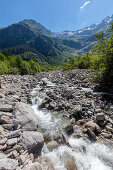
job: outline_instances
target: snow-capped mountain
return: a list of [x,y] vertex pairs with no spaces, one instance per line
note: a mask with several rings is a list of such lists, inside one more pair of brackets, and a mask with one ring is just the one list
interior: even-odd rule
[[66,38],[74,38],[79,35],[80,36],[84,35],[89,36],[91,36],[97,33],[97,32],[104,31],[108,31],[110,26],[113,21],[113,15],[111,16],[109,16],[107,17],[99,23],[95,24],[92,25],[83,29],[82,29],[75,31],[64,31],[60,33],[55,34],[59,37]]

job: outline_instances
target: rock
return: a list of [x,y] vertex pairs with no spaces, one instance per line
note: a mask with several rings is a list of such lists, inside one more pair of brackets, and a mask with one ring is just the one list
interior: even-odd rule
[[4,159],[0,159],[0,170],[16,170],[16,169],[18,165],[18,161],[13,159],[7,158],[2,158]]
[[102,110],[100,109],[95,109],[95,113],[101,113]]
[[8,138],[9,139],[19,137],[21,134],[21,130],[16,130],[14,131],[13,131],[4,135],[4,137]]
[[55,141],[51,141],[47,143],[47,148],[51,151],[54,149],[58,148],[59,144]]
[[96,116],[96,120],[99,121],[104,121],[105,119],[105,117],[103,113],[97,113]]
[[24,133],[23,131],[22,138],[22,143],[21,143],[24,149],[27,150],[28,150],[29,153],[32,153],[36,155],[40,155],[42,148],[44,144],[44,142],[43,135],[41,133],[33,131],[32,132],[26,131]]
[[9,139],[7,142],[7,145],[11,146],[17,144],[17,138],[11,138],[13,139]]
[[113,133],[113,128],[109,126],[106,126],[106,130]]
[[4,145],[6,143],[7,139],[8,138],[4,138],[0,140],[0,145]]
[[1,116],[0,120],[0,124],[8,124],[10,119],[8,116],[3,116],[5,115]]
[[38,161],[43,168],[43,170],[47,170],[45,169],[50,170],[55,170],[53,165],[50,159],[45,157],[41,157],[43,158],[39,158]]
[[73,131],[73,127],[72,123],[69,123],[65,125],[64,129],[67,134],[72,134],[74,130]]
[[66,153],[64,157],[64,165],[66,169],[67,170],[77,170],[77,166],[76,166],[74,157]]
[[0,107],[0,111],[7,112],[11,112],[13,109],[12,105],[4,104],[6,105],[1,105]]
[[42,166],[37,162],[33,163],[30,163],[23,168],[23,170],[44,170]]
[[16,103],[14,110],[14,114],[15,118],[16,119],[20,122],[19,123],[23,129],[31,131],[32,130],[37,130],[37,128],[38,122],[37,117],[34,111],[31,106],[21,102],[17,102],[19,103]]
[[0,151],[6,150],[7,149],[7,145],[6,144],[4,145],[0,145]]
[[56,106],[56,103],[54,102],[50,102],[48,108],[50,110],[54,110]]
[[96,141],[96,136],[94,132],[89,128],[87,128],[87,131],[91,138],[95,141]]
[[3,128],[8,130],[11,131],[13,130],[14,126],[13,124],[3,124],[3,126],[2,124]]
[[108,132],[109,133],[102,132],[101,135],[102,136],[105,138],[109,139],[112,138],[112,134]]
[[26,160],[24,155],[20,155],[18,160],[19,164],[19,165],[23,165]]
[[93,132],[100,133],[101,133],[100,127],[95,123],[92,122],[92,121],[88,121],[90,122],[85,123],[84,127],[85,125],[85,128],[90,128]]
[[63,95],[65,97],[68,99],[71,99],[72,97],[73,92],[70,90],[68,90],[64,92]]

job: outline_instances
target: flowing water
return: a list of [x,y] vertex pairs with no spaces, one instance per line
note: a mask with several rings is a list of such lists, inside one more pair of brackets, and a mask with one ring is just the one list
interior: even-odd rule
[[[72,147],[72,148],[65,145],[60,146],[56,149],[50,152],[47,148],[46,143],[43,149],[42,155],[48,157],[52,162],[55,168],[55,170],[67,170],[65,167],[65,158],[66,154],[69,158],[71,156],[74,160],[77,167],[77,170],[113,170],[113,148],[97,142],[93,143],[87,140],[87,141],[82,139],[82,138],[77,139],[70,137],[68,137],[69,143]],[[39,128],[40,128],[42,132],[49,134],[59,133],[59,128],[62,128],[65,123],[65,120],[60,117],[60,116],[52,114],[52,113],[46,110],[40,110],[39,111],[38,106],[42,101],[45,95],[46,90],[47,91],[52,90],[52,89],[55,85],[46,79],[42,79],[47,82],[47,87],[45,92],[44,91],[42,92],[40,84],[32,91],[32,96],[33,106],[32,106],[37,116],[37,118],[39,122]],[[70,170],[69,167],[68,170]]]

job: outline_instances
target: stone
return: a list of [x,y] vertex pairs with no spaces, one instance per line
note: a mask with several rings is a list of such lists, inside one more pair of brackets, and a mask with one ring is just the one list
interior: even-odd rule
[[89,128],[87,128],[87,131],[91,138],[95,141],[96,141],[96,136],[94,132]]
[[95,109],[95,113],[101,113],[102,110],[100,109]]
[[113,133],[113,128],[109,126],[106,126],[106,130]]
[[14,131],[13,131],[4,135],[4,137],[8,138],[9,139],[19,137],[21,134],[21,130],[16,130]]
[[41,153],[42,148],[44,144],[44,139],[42,134],[38,132],[32,131],[33,132],[28,131],[24,131],[26,132],[23,132],[22,137],[22,142],[21,143],[24,149],[27,150],[28,150],[29,153],[32,153],[36,155],[40,155]]
[[7,112],[11,112],[13,109],[12,105],[5,104],[0,106],[0,111]]
[[47,170],[45,169],[50,170],[55,170],[55,169],[50,159],[46,157],[40,157],[42,158],[38,158],[38,161],[43,168],[43,170]]
[[26,160],[24,155],[20,155],[18,160],[19,164],[19,165],[23,165]]
[[16,103],[16,104],[14,108],[14,113],[13,111],[15,119],[16,119],[20,122],[19,123],[23,129],[29,131],[33,130],[37,130],[38,122],[37,117],[32,107],[31,106],[21,102],[20,102]]
[[100,127],[95,123],[92,121],[90,121],[84,124],[85,128],[90,128],[93,132],[100,133],[101,133]]
[[8,116],[3,116],[5,115],[1,116],[0,120],[0,124],[8,124],[10,119]]
[[99,121],[104,121],[105,119],[105,117],[103,113],[97,113],[96,116],[96,120]]
[[4,145],[6,143],[7,139],[8,138],[4,138],[0,140],[0,145]]
[[37,162],[33,163],[30,163],[25,166],[24,166],[23,170],[44,170],[42,166]]
[[105,138],[110,139],[112,138],[112,134],[108,132],[109,133],[102,132],[101,135],[102,136]]
[[59,144],[55,141],[51,141],[47,143],[47,148],[51,151],[54,149],[58,148]]
[[11,138],[13,139],[9,139],[7,142],[7,145],[11,146],[17,144],[17,138]]
[[0,151],[6,150],[7,149],[7,145],[6,144],[4,145],[0,145]]
[[0,159],[0,170],[16,170],[16,169],[18,165],[18,161],[13,159],[7,158],[2,158],[4,159]]
[[67,123],[69,124],[66,124],[64,128],[65,132],[69,134],[72,133],[73,133],[74,129],[73,131],[73,127],[72,123]]
[[2,125],[4,129],[11,131],[13,130],[14,125],[12,124],[4,124]]
[[77,170],[77,168],[74,157],[66,153],[64,157],[64,165],[66,169],[67,170]]

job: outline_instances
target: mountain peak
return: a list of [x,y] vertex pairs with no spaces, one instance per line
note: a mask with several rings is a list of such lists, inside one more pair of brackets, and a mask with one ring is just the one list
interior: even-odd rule
[[44,27],[44,26],[39,23],[38,24],[35,20],[31,19],[25,19],[22,21],[18,23],[27,24],[29,26],[31,30],[37,34],[51,35],[52,35],[52,32]]

